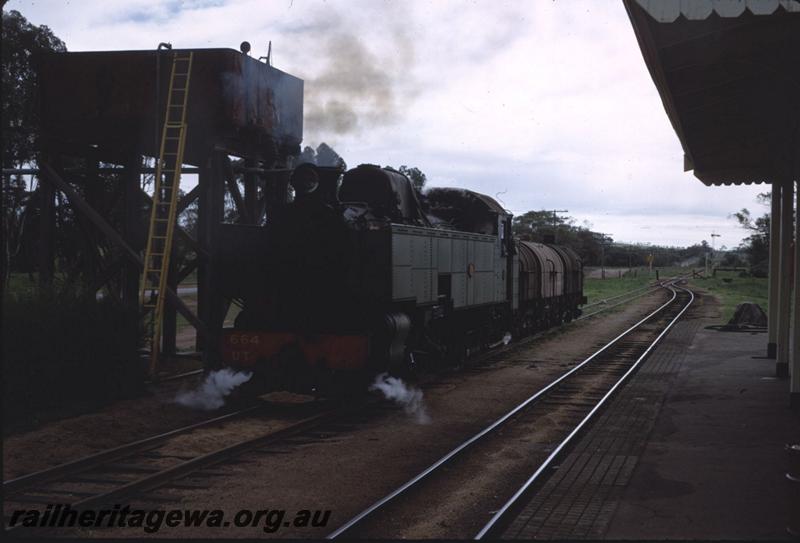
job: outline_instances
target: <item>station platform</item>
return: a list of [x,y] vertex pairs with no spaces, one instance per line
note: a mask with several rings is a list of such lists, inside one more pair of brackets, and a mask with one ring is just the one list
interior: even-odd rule
[[791,518],[800,519],[800,505],[789,496],[795,491],[785,477],[789,460],[783,446],[800,442],[800,416],[789,408],[788,381],[775,379],[775,361],[763,358],[766,348],[766,333],[722,332],[706,328],[714,322],[705,317],[702,306],[675,326],[553,473],[523,507],[501,537],[507,539],[740,539],[745,540],[792,539],[786,528]]

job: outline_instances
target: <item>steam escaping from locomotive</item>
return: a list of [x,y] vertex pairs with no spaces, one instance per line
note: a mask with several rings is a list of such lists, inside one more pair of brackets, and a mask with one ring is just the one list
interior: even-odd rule
[[423,394],[421,390],[415,387],[410,387],[401,379],[392,376],[384,372],[377,376],[375,380],[369,387],[369,391],[379,391],[388,399],[403,407],[404,411],[408,414],[414,416],[415,420],[418,424],[427,424],[431,422],[424,403]]
[[304,121],[307,141],[322,133],[331,133],[340,135],[359,132],[363,128],[388,125],[398,120],[406,104],[418,93],[417,84],[407,68],[413,62],[414,52],[413,41],[403,26],[399,25],[387,36],[392,42],[391,53],[381,54],[373,51],[348,28],[340,28],[331,33],[324,42],[324,50],[318,56],[325,61],[325,68],[314,77],[306,78]]
[[235,388],[248,381],[252,376],[252,372],[238,372],[227,368],[209,373],[203,383],[196,389],[179,393],[175,398],[176,403],[192,408],[210,411],[222,407],[225,403],[225,399]]

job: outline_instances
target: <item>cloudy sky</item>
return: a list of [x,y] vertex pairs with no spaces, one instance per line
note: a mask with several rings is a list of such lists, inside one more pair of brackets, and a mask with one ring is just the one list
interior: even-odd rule
[[441,1],[191,0],[10,0],[4,9],[17,9],[34,24],[47,24],[70,50],[152,49],[165,40],[178,47],[237,47],[243,39],[252,43],[254,56],[266,55],[268,41],[272,40],[274,66],[306,80],[304,144],[330,143],[351,167],[361,163],[417,166],[428,175],[430,186],[460,186],[495,196],[516,215],[532,209],[566,209],[572,217],[622,241],[685,245],[711,239],[712,230],[721,235],[716,245],[736,246],[745,234],[728,216],[743,206],[762,214],[755,197],[766,186],[708,188],[682,168],[682,151],[645,66],[623,5],[615,0]]

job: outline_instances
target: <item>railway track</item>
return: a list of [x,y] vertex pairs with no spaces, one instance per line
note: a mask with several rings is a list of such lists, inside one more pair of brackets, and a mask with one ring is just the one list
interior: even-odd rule
[[[594,308],[588,313],[585,313],[574,320],[578,321],[583,320],[616,307],[630,302],[634,300],[657,291],[663,287],[660,283],[655,285],[651,285],[623,293],[619,295],[596,302],[582,307],[581,310],[584,311],[590,307]],[[614,304],[607,304],[614,299]],[[596,306],[602,306],[598,310]]]
[[[629,377],[689,307],[695,297],[689,290],[670,285],[665,287],[672,293],[671,299],[587,358],[478,433],[462,443],[417,475],[352,518],[328,535],[329,540],[342,536],[349,538],[445,537],[450,538],[481,538],[494,535],[514,510],[515,504],[545,478],[553,464]],[[434,511],[447,511],[446,518],[432,525],[429,518]],[[520,482],[525,481],[515,493],[508,492]],[[514,455],[522,458],[515,462],[505,460]]]
[[[592,303],[583,305],[582,309],[590,308],[595,306],[604,305],[610,301],[625,297],[646,290],[655,288],[661,285],[657,283],[655,284],[649,284],[638,288],[623,292],[614,296],[608,297]],[[671,280],[675,278],[671,278]]]
[[[586,319],[608,310],[619,306],[652,293],[660,289],[664,286],[681,280],[685,278],[684,276],[675,276],[658,282],[635,289],[589,304],[582,306],[582,311],[593,308],[589,313],[583,314],[575,320],[578,321]],[[599,306],[604,306],[599,309],[593,309]],[[614,302],[609,305],[609,302]]]
[[615,303],[581,316],[571,321],[565,322],[557,326],[539,331],[513,340],[509,343],[498,342],[485,350],[478,351],[470,361],[470,366],[479,365],[484,362],[493,360],[505,353],[521,348],[558,328],[566,327],[576,322],[584,320],[647,295],[652,294],[676,282],[683,280],[684,276],[675,276],[657,284],[631,290],[611,298],[590,304],[584,307],[596,306],[613,299],[629,296]]
[[301,419],[287,422],[282,427],[204,454],[188,455],[180,452],[180,440],[192,432],[219,427],[265,409],[258,405],[101,452],[70,462],[3,482],[4,508],[4,524],[6,533],[20,531],[21,526],[9,526],[10,512],[22,509],[44,509],[49,504],[62,504],[78,510],[107,505],[164,487],[180,488],[196,488],[199,486],[180,481],[187,476],[211,477],[218,474],[207,469],[212,466],[233,460],[237,455],[306,433],[326,423],[358,409],[357,405],[331,407]]
[[[45,508],[50,503],[68,504],[72,509],[80,510],[118,503],[123,499],[138,497],[160,501],[154,491],[160,488],[198,488],[195,483],[186,483],[187,476],[212,477],[220,474],[208,468],[228,462],[235,463],[235,457],[249,451],[255,451],[294,437],[312,434],[328,423],[336,423],[346,415],[364,408],[362,404],[341,408],[333,408],[290,423],[279,429],[200,455],[175,453],[174,441],[192,432],[232,422],[248,414],[254,414],[264,406],[256,406],[108,450],[71,462],[3,482],[5,531],[17,531],[19,527],[8,527],[9,512],[19,509]],[[478,355],[477,359],[498,355],[504,348]],[[506,347],[519,347],[519,341]]]

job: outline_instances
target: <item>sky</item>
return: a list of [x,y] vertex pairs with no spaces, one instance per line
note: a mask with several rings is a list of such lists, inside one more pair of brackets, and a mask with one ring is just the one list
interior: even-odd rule
[[493,196],[515,215],[538,209],[565,210],[578,222],[613,237],[615,241],[684,246],[705,240],[733,248],[747,235],[729,215],[745,206],[758,215],[767,210],[755,201],[768,186],[706,187],[689,172],[683,172],[683,153],[643,60],[623,4],[617,0],[437,1],[343,0],[10,0],[3,9],[20,11],[32,24],[49,26],[70,51],[152,49],[165,40],[177,48],[226,47],[237,49],[244,39],[252,43],[252,56],[264,56],[271,40],[273,66],[305,80],[304,146],[327,142],[353,167],[361,163],[417,166],[428,176],[428,186],[458,186]]

